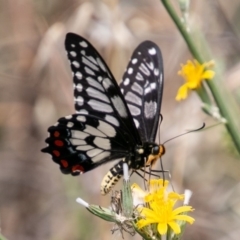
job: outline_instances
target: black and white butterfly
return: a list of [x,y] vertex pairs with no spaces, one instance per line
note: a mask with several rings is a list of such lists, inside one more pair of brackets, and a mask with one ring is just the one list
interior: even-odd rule
[[100,55],[92,45],[84,38],[72,33],[66,34],[65,46],[73,74],[74,90],[74,97],[76,113],[59,119],[57,123],[50,127],[48,131],[50,135],[46,140],[48,146],[41,151],[51,154],[53,161],[60,165],[60,170],[66,174],[78,175],[91,170],[107,162],[114,160],[118,161],[109,171],[103,179],[101,186],[101,194],[107,194],[123,174],[123,162],[127,163],[130,169],[137,170],[153,164],[165,151],[164,146],[155,143],[155,138],[159,124],[160,112],[163,90],[163,67],[162,58],[160,50],[156,44],[150,41],[145,41],[138,46],[133,53],[120,85],[119,87],[108,67]]

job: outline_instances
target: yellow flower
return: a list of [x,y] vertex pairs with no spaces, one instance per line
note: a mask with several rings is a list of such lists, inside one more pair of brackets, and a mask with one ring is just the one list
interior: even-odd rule
[[173,192],[168,193],[167,190],[168,181],[164,181],[167,184],[161,185],[163,182],[162,178],[159,180],[153,180],[154,182],[150,181],[150,189],[149,193],[145,197],[146,207],[139,206],[137,209],[140,214],[141,219],[137,222],[136,226],[140,229],[146,226],[153,224],[157,224],[157,231],[162,235],[166,234],[169,227],[170,227],[176,235],[181,233],[180,221],[187,222],[191,224],[195,221],[192,217],[185,215],[185,213],[195,210],[190,206],[186,206],[174,207],[178,200],[183,200],[183,196]]
[[186,83],[182,85],[179,89],[176,98],[177,102],[186,98],[190,89],[195,90],[201,87],[201,82],[204,80],[209,80],[213,78],[215,74],[215,72],[211,70],[207,70],[206,68],[209,68],[214,66],[214,60],[201,64],[196,60],[192,61],[188,60],[186,64],[185,65],[181,64],[181,70],[177,73],[182,76],[186,82]]

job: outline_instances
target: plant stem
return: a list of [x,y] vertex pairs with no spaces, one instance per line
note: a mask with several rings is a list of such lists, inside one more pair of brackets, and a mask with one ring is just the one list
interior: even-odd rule
[[1,233],[0,235],[0,240],[7,240]]
[[[239,125],[235,119],[239,119],[240,113],[238,115],[238,109],[234,106],[236,105],[228,92],[221,86],[220,81],[216,81],[217,78],[221,78],[218,74],[214,79],[210,81],[206,81],[207,85],[209,88],[218,107],[221,114],[227,121],[225,125],[232,139],[239,154],[240,154],[240,142]],[[197,49],[196,45],[192,37],[186,27],[178,16],[168,0],[161,0],[167,11],[176,25],[183,37],[190,51],[194,57],[199,63],[203,63],[204,59]],[[206,90],[202,87],[201,92],[197,91],[202,101],[207,104],[211,105],[211,101]],[[234,107],[234,112],[230,109]]]

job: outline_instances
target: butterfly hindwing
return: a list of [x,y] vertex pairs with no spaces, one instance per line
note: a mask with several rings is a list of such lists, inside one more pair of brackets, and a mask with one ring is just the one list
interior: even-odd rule
[[132,150],[130,145],[124,144],[127,140],[121,130],[108,122],[90,115],[87,116],[82,114],[75,114],[59,119],[57,123],[49,128],[48,131],[50,135],[46,140],[47,146],[43,151],[51,154],[54,161],[55,162],[60,165],[60,168],[63,173],[75,175],[89,171],[108,161],[124,158]]
[[160,50],[156,44],[150,41],[145,41],[138,46],[133,53],[131,59],[125,72],[120,86],[133,118],[136,126],[141,136],[143,142],[155,142],[156,134],[159,122],[159,117],[161,105],[162,98],[163,84],[163,63],[161,54]]

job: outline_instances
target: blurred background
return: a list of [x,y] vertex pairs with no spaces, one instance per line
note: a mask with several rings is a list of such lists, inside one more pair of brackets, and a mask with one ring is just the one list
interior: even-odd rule
[[[56,122],[59,118],[73,113],[72,76],[64,48],[65,33],[74,32],[88,39],[98,50],[109,65],[116,79],[120,80],[133,50],[141,42],[147,39],[154,41],[160,46],[163,55],[165,75],[165,86],[162,107],[163,121],[160,128],[161,143],[186,131],[198,128],[205,122],[209,128],[203,131],[189,134],[166,143],[166,153],[163,157],[164,168],[170,170],[172,176],[171,180],[176,190],[181,194],[186,188],[193,191],[191,205],[196,209],[192,215],[197,221],[186,229],[184,239],[199,239],[238,240],[240,235],[240,163],[230,139],[223,125],[214,126],[217,122],[202,112],[201,103],[196,94],[192,93],[187,100],[180,102],[175,101],[176,94],[183,81],[177,74],[181,64],[192,58],[181,36],[160,2],[156,0],[120,1],[116,0],[92,1],[70,0],[66,1],[26,0],[0,0],[0,7],[0,171],[0,225],[2,234],[9,240],[59,240],[68,239],[73,240],[98,239],[102,240],[121,239],[120,231],[111,234],[112,224],[97,218],[74,201],[78,196],[88,202],[106,207],[110,206],[110,196],[100,196],[100,182],[112,163],[101,167],[79,177],[66,176],[60,173],[57,165],[52,162],[50,155],[41,153],[40,149],[44,147],[48,127]],[[192,28],[200,33],[206,38],[215,60],[220,64],[223,79],[218,84],[223,84],[240,105],[240,1],[203,0],[191,1],[189,22]],[[125,239],[142,239],[138,236],[133,237],[125,233]],[[178,1],[171,1],[175,4],[178,10]],[[122,188],[120,182],[115,189]],[[140,179],[136,175],[133,181]]]

